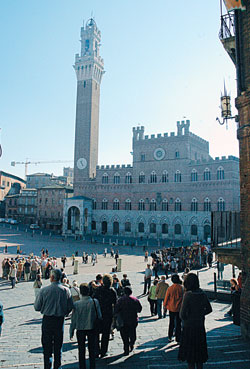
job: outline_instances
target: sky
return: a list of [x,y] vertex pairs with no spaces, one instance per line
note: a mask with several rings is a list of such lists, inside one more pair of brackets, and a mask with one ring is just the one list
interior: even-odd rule
[[228,122],[228,128],[219,125],[216,119],[220,114],[220,97],[225,82],[232,99],[232,114],[236,113],[234,102],[236,95],[236,76],[235,67],[221,44],[218,36],[220,25],[220,11],[219,0],[206,1],[132,0],[1,0],[0,5],[0,119],[2,154],[0,169],[24,178],[24,165],[10,166],[12,161],[22,162],[28,159],[32,162],[60,160],[64,163],[53,163],[29,165],[27,173],[44,172],[62,175],[63,166],[73,166],[76,94],[76,77],[73,68],[75,54],[80,52],[80,29],[83,23],[93,16],[102,34],[100,54],[104,59],[105,72],[101,86],[99,145],[99,164],[132,164],[132,127],[143,124],[146,135],[176,131],[176,121],[186,119],[192,122],[189,130],[210,142],[211,157],[233,155],[238,156],[238,142],[236,138],[236,124],[234,120]]

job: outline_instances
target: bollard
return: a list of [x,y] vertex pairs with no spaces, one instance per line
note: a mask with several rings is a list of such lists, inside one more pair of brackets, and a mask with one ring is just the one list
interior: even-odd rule
[[73,274],[78,274],[79,261],[76,259],[74,261],[74,267]]
[[138,246],[138,241],[136,239],[135,246]]
[[110,238],[109,241],[110,246],[112,243]]
[[105,238],[103,238],[103,245],[105,242]]
[[42,235],[42,230],[40,233],[41,237]]
[[121,272],[122,259],[118,258],[117,263],[117,272]]
[[125,240],[123,240],[123,246],[125,246]]
[[116,244],[118,247],[119,242],[118,244],[118,239],[116,239]]

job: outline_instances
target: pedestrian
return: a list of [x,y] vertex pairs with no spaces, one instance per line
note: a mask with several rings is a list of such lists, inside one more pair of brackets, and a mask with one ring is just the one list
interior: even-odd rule
[[145,251],[144,261],[147,262],[148,262],[148,253],[149,255],[148,251]]
[[72,254],[72,266],[74,266],[75,256],[76,255]]
[[150,264],[147,264],[147,268],[145,269],[144,278],[144,290],[143,294],[149,293],[148,292],[150,288],[151,284],[152,271],[150,267]]
[[[161,277],[161,279],[157,285],[156,290],[157,305],[157,309],[158,319],[161,319],[162,317],[162,304],[165,298],[166,293],[169,286],[167,282],[166,283],[166,278],[163,274]],[[164,319],[166,316],[166,314],[165,309],[163,315]]]
[[126,286],[131,286],[129,279],[127,278],[127,274],[123,274],[123,279],[121,279],[121,284],[124,289]]
[[30,260],[29,258],[27,259],[26,260],[23,267],[24,269],[24,278],[26,282],[28,282],[30,278],[31,266]]
[[50,279],[51,285],[42,288],[35,301],[34,306],[35,310],[39,311],[43,314],[42,327],[42,341],[44,360],[44,369],[52,369],[52,355],[54,352],[54,369],[58,369],[61,368],[61,360],[63,339],[64,321],[64,317],[68,315],[73,308],[73,301],[69,289],[60,283],[61,277],[61,272],[58,268],[51,271]]
[[77,301],[80,300],[80,291],[76,280],[74,280],[71,287],[70,286],[71,295],[74,303],[75,302]]
[[231,296],[232,302],[231,314],[233,317],[233,323],[236,325],[240,326],[240,303],[241,289],[236,280],[237,279],[231,279],[230,281],[231,285],[234,285],[234,290],[233,288]]
[[183,297],[183,289],[181,281],[178,275],[179,274],[173,274],[171,278],[173,285],[168,288],[166,294],[163,304],[164,308],[169,311],[169,323],[168,338],[170,343],[172,340],[174,330],[175,328],[175,338],[177,343],[180,343],[181,331],[181,320],[179,316],[179,313]]
[[117,250],[115,254],[115,260],[117,266],[119,255],[119,251]]
[[156,288],[158,283],[158,279],[155,279],[152,286],[150,287],[149,292],[148,299],[150,306],[151,317],[157,315],[157,305]]
[[5,253],[9,252],[8,251],[8,247],[6,243],[5,248]]
[[23,268],[23,264],[21,260],[19,260],[17,266],[17,281],[20,281],[22,277]]
[[183,325],[181,336],[180,349],[179,347],[178,359],[182,361],[187,361],[188,365],[188,369],[202,369],[205,362],[207,361],[208,357],[206,337],[206,333],[204,324],[206,315],[212,312],[212,308],[206,295],[199,287],[199,280],[196,274],[192,273],[189,273],[184,282],[184,287],[186,291],[184,295],[180,311],[180,315]]
[[103,285],[95,289],[93,297],[98,299],[99,303],[100,303],[101,311],[103,319],[103,324],[102,329],[100,333],[102,334],[101,339],[101,348],[99,345],[99,334],[97,335],[96,340],[96,356],[102,355],[100,356],[102,357],[106,356],[108,349],[109,339],[113,317],[114,306],[115,306],[117,299],[117,295],[115,290],[111,287],[113,280],[111,275],[105,274],[102,279]]
[[63,264],[63,269],[65,269],[66,262],[67,260],[66,255],[63,255],[61,258],[62,266]]
[[3,306],[1,302],[0,303],[0,337],[1,335],[2,329],[2,325],[4,321],[4,319]]
[[88,346],[90,365],[90,369],[95,369],[95,333],[94,325],[97,318],[101,319],[102,317],[99,303],[97,299],[92,299],[89,295],[89,286],[83,282],[80,286],[81,299],[74,304],[74,309],[72,315],[70,329],[70,339],[72,339],[74,335],[74,330],[76,330],[76,334],[78,343],[79,369],[86,369],[85,354],[85,342],[87,337],[88,342]]
[[124,325],[120,328],[120,332],[124,347],[124,354],[125,356],[129,355],[129,351],[133,350],[136,339],[136,328],[138,324],[138,313],[140,313],[142,309],[141,303],[136,297],[132,296],[132,288],[128,286],[124,288],[124,295],[118,301],[115,307],[115,314],[120,314]]
[[39,274],[36,275],[36,279],[33,284],[33,286],[35,295],[35,299],[39,293],[42,286],[42,284],[41,275]]
[[224,263],[218,261],[217,263],[218,275],[218,280],[223,280],[224,264]]
[[10,278],[12,289],[15,287],[17,275],[17,269],[15,263],[13,263],[10,270]]

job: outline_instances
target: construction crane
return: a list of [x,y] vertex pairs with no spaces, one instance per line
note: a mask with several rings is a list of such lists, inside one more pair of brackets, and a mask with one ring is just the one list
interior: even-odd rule
[[36,164],[34,165],[41,164],[59,163],[69,163],[74,161],[72,160],[64,160],[46,161],[38,161],[34,162],[28,160],[30,159],[26,159],[26,161],[16,162],[18,161],[13,161],[11,162],[11,166],[15,166],[21,164],[21,165],[25,165],[25,180],[27,179],[28,165],[31,164]]

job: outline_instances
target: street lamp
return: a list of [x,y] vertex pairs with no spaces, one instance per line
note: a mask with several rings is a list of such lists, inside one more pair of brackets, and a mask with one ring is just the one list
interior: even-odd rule
[[[228,120],[231,119],[229,120],[235,119],[236,122],[238,122],[238,115],[232,116],[231,113],[231,98],[229,94],[227,93],[226,88],[224,83],[224,95],[223,93],[220,99],[221,101],[220,109],[221,107],[221,117],[223,118],[222,122],[217,116],[216,121],[218,121],[220,125],[224,125],[225,121],[227,123]],[[226,126],[227,128],[227,125]]]

